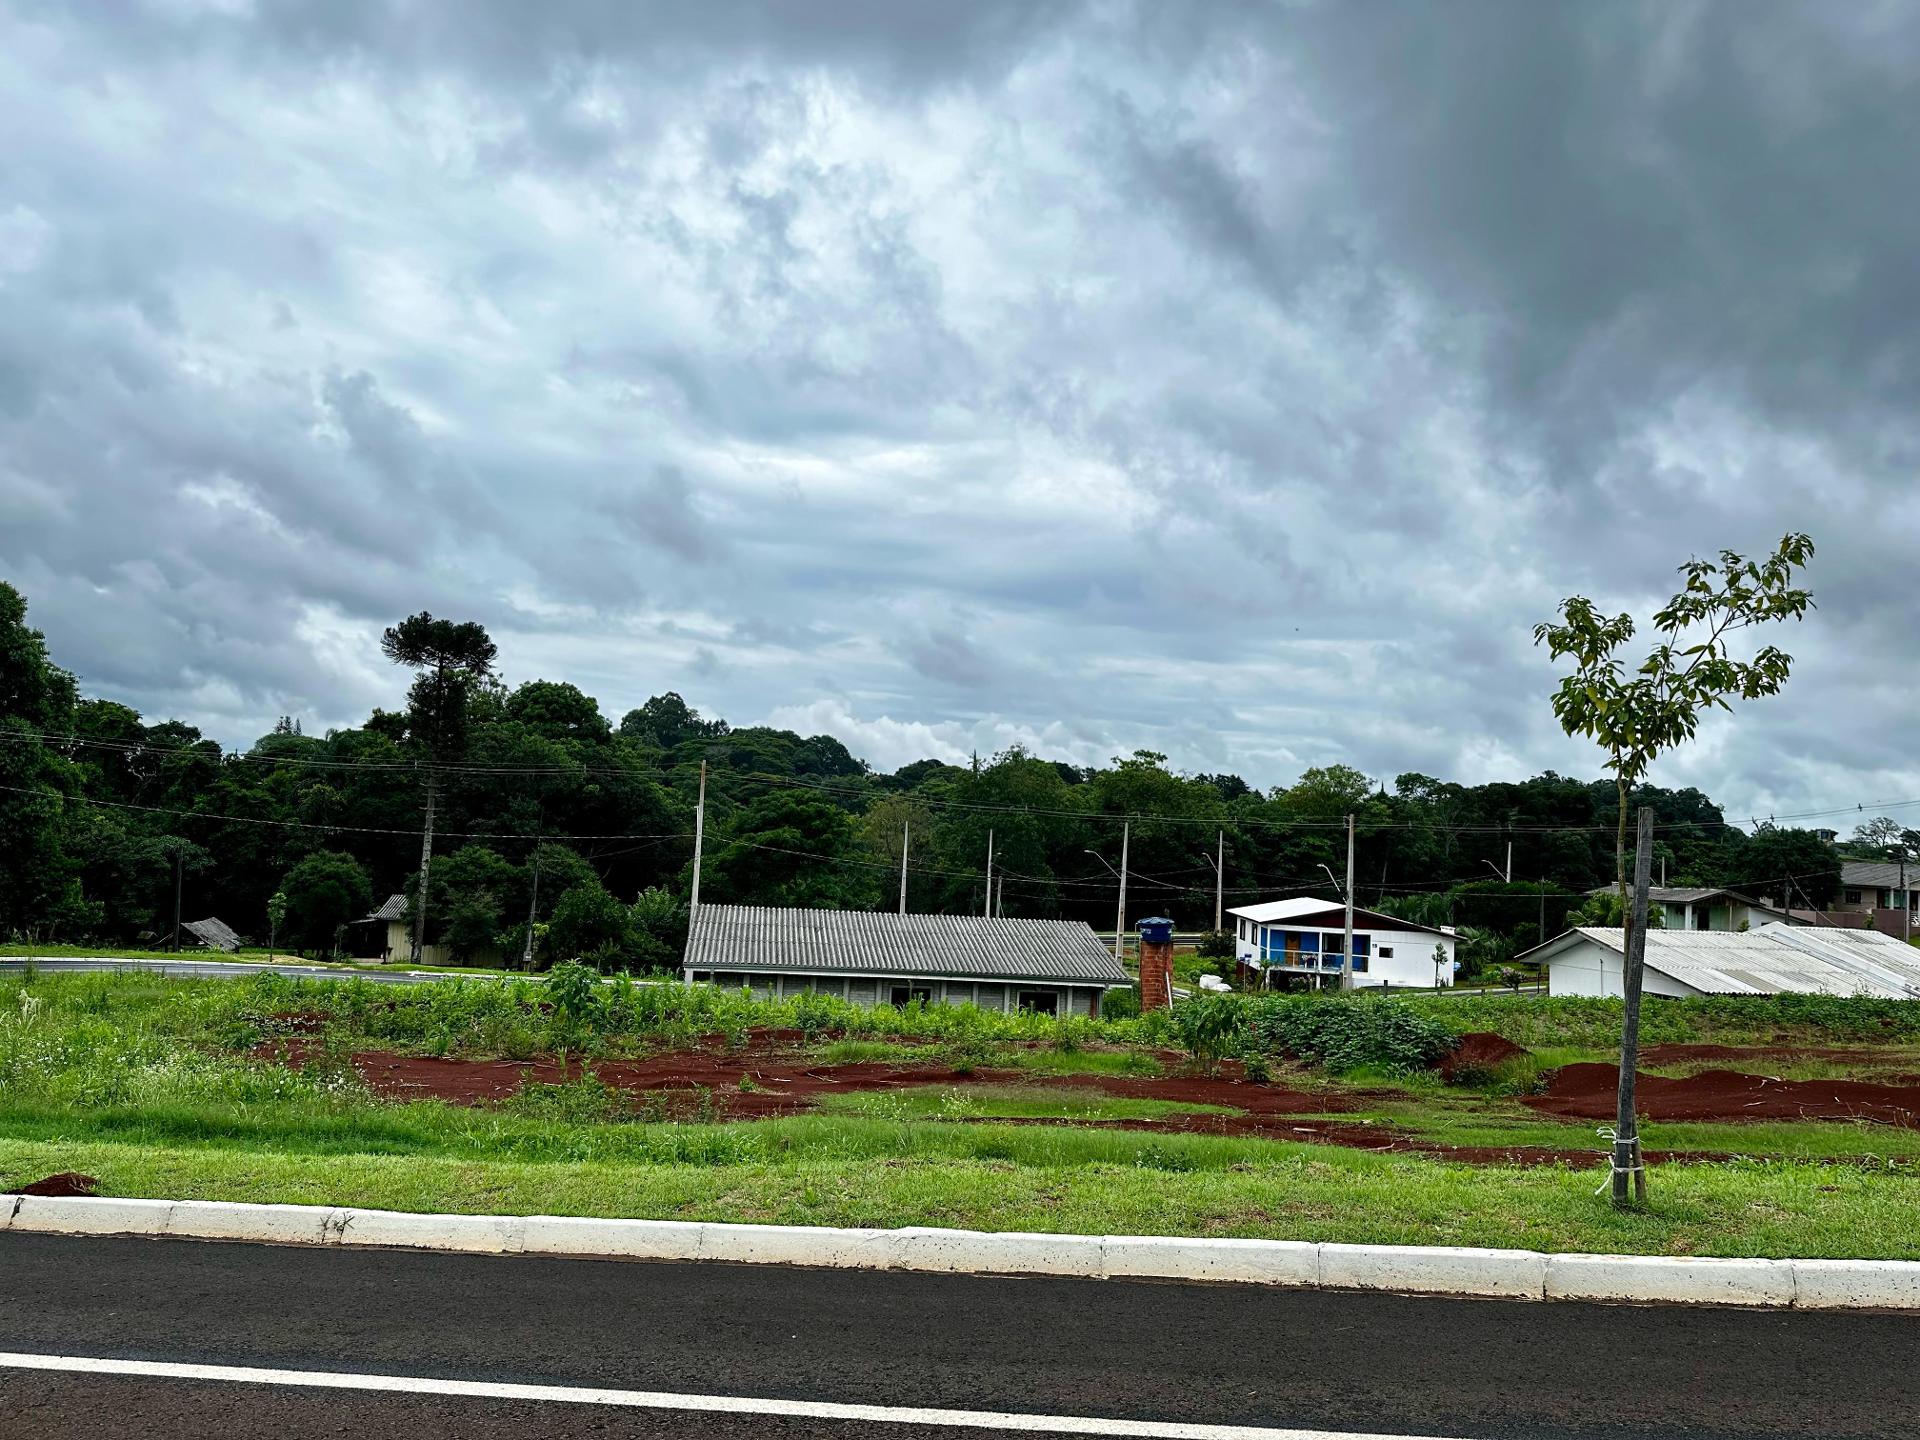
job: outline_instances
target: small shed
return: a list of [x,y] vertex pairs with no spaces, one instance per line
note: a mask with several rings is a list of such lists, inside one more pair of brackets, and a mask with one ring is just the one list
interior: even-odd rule
[[204,947],[226,953],[236,952],[241,948],[242,938],[220,919],[211,917],[202,920],[182,922],[182,928],[194,937]]
[[1130,984],[1129,973],[1085,923],[1042,919],[910,914],[702,904],[692,914],[683,966],[686,981],[747,988],[768,999],[814,992],[838,996],[857,1004],[968,1004],[1005,1011],[1025,1010],[1053,1014],[1097,1015],[1105,990]]

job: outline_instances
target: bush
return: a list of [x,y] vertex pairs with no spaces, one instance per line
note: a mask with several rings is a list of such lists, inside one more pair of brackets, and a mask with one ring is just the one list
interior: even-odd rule
[[1196,947],[1196,951],[1199,956],[1210,959],[1233,959],[1235,955],[1235,939],[1231,932],[1224,930],[1210,930],[1203,934]]
[[1101,995],[1101,1018],[1114,1021],[1137,1019],[1141,1012],[1140,994],[1137,985],[1110,990]]
[[1367,995],[1297,996],[1276,995],[1245,1002],[1248,1051],[1261,1055],[1283,1055],[1337,1072],[1366,1067],[1404,1073],[1426,1068],[1458,1044],[1459,1032],[1446,1021],[1425,1014],[1400,1001]]
[[549,955],[564,961],[591,957],[596,968],[604,970],[623,969],[634,948],[633,918],[629,908],[618,901],[596,880],[575,885],[560,898],[547,929],[546,944]]

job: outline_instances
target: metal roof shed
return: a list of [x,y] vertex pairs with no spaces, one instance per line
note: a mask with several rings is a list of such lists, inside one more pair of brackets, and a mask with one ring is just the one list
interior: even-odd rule
[[778,998],[809,991],[839,995],[858,1003],[974,1003],[996,1008],[1028,1008],[1060,1013],[1096,1013],[1101,990],[1130,983],[1131,976],[1085,923],[1026,918],[997,918],[701,904],[691,918],[683,968],[686,980],[745,986]]

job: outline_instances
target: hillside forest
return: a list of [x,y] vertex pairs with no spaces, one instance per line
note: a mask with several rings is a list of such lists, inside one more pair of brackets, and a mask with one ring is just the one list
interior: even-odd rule
[[[1264,791],[1231,774],[1181,774],[1147,749],[1087,768],[1012,749],[958,763],[931,757],[879,774],[832,737],[726,723],[665,692],[615,718],[565,680],[503,681],[485,630],[417,614],[387,631],[381,650],[411,681],[405,708],[375,711],[356,727],[312,735],[291,715],[244,749],[226,749],[193,727],[82,692],[31,625],[22,594],[0,581],[0,935],[16,940],[150,946],[171,939],[176,878],[186,918],[218,917],[246,937],[318,956],[365,946],[364,916],[396,894],[414,916],[428,809],[434,829],[422,938],[474,963],[519,962],[532,929],[535,965],[580,955],[610,969],[673,968],[685,934],[701,764],[708,768],[702,901],[807,907],[894,908],[906,836],[907,904],[913,911],[983,913],[992,851],[992,903],[1002,915],[1081,919],[1111,932],[1125,827],[1128,922],[1163,913],[1185,930],[1212,927],[1216,853],[1223,853],[1226,907],[1306,892],[1334,897],[1345,862],[1345,816],[1356,816],[1356,903],[1464,928],[1469,969],[1498,964],[1580,914],[1602,919],[1607,901],[1586,894],[1613,881],[1613,782],[1548,774],[1471,786],[1413,772],[1382,779],[1336,763]],[[1840,850],[1810,829],[1731,824],[1706,794],[1643,785],[1630,799],[1657,812],[1657,867],[1671,884],[1714,884],[1818,906],[1834,898]],[[1853,854],[1899,839],[1884,820],[1863,828]]]

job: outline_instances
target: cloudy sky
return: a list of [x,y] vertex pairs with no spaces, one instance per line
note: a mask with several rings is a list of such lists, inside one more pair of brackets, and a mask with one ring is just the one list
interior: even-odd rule
[[288,712],[312,730],[355,721],[405,688],[374,647],[379,628],[418,608],[486,623],[511,679],[569,678],[614,714],[670,687],[707,712],[835,734],[879,767],[1017,742],[1083,762],[1142,746],[1269,785],[1328,761],[1471,780],[1598,770],[1592,749],[1559,736],[1545,702],[1554,674],[1528,633],[1569,592],[1645,612],[1687,556],[1813,533],[1818,615],[1785,638],[1799,663],[1787,695],[1717,722],[1655,775],[1762,815],[1920,797],[1913,682],[1920,515],[1920,11],[1903,3],[1045,3],[1041,0],[466,4],[363,0],[0,4],[0,567],[85,687],[243,743]]

